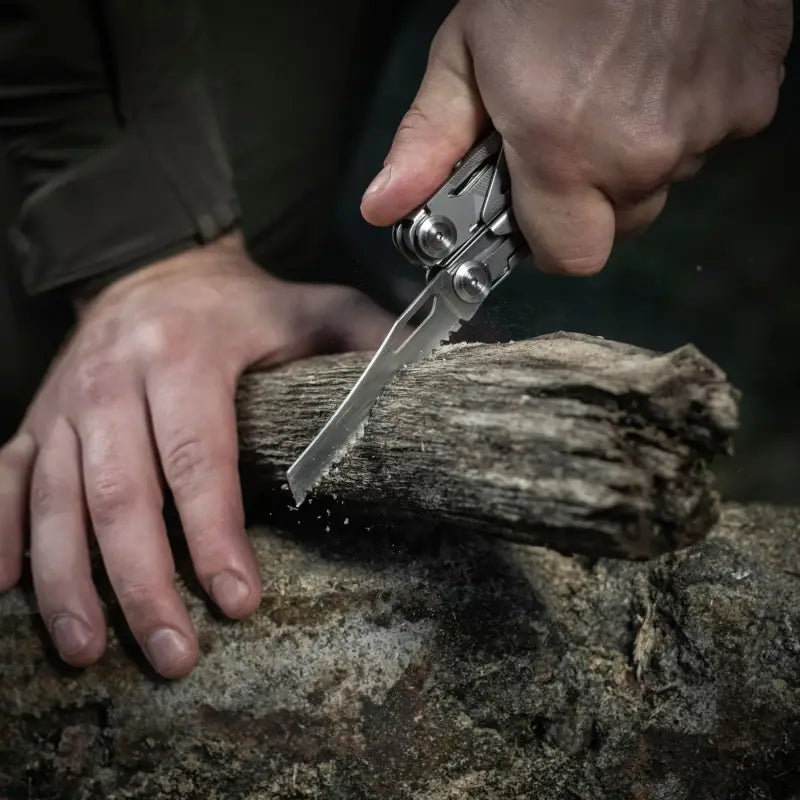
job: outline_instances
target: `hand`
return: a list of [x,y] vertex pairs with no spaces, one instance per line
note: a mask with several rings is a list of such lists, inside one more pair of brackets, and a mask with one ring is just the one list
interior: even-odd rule
[[82,310],[77,329],[51,367],[15,438],[0,451],[0,592],[9,589],[20,578],[25,520],[30,503],[31,566],[40,612],[63,659],[76,667],[98,660],[105,647],[105,623],[90,571],[88,540],[94,533],[110,580],[131,630],[156,670],[167,678],[186,675],[197,661],[197,641],[187,610],[173,583],[174,566],[162,516],[163,480],[173,494],[199,581],[224,613],[236,619],[251,613],[260,602],[259,572],[245,531],[237,468],[238,453],[234,398],[238,375],[255,362],[273,364],[331,349],[373,349],[380,341],[393,321],[357,292],[343,287],[294,285],[267,275],[250,261],[237,234],[207,246],[168,259],[122,279],[101,293]]
[[401,123],[384,168],[365,195],[361,211],[372,224],[390,224],[424,202],[448,176],[454,163],[473,145],[490,119],[503,137],[511,176],[515,213],[540,269],[577,275],[599,272],[610,254],[614,234],[641,230],[654,220],[665,204],[669,183],[690,177],[699,169],[704,154],[727,137],[753,134],[767,125],[774,114],[792,27],[792,0],[512,0],[461,0],[439,31],[431,48],[428,68],[417,97]]

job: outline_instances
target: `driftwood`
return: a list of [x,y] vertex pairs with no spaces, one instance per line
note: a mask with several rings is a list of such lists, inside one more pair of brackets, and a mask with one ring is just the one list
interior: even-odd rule
[[46,652],[28,596],[18,590],[0,599],[0,796],[13,800],[292,799],[373,800],[637,800],[794,800],[800,790],[800,510],[729,506],[711,535],[694,547],[647,562],[573,559],[550,551],[480,537],[432,536],[409,548],[405,537],[343,530],[304,539],[263,529],[251,532],[264,580],[264,602],[250,621],[224,624],[210,614],[201,598],[184,585],[201,644],[202,662],[187,680],[169,684],[154,680],[131,659],[130,638],[119,627],[101,664],[82,672],[65,670]]
[[[511,344],[450,346],[397,376],[377,403],[363,438],[339,466],[321,480],[315,506],[304,507],[294,522],[300,526],[335,515],[337,521],[370,514],[407,526],[425,521],[465,533],[483,533],[573,553],[644,558],[685,546],[704,535],[719,516],[708,463],[715,455],[728,451],[737,416],[737,395],[720,369],[689,345],[664,355],[597,338],[573,334],[560,334]],[[364,355],[313,358],[278,370],[247,375],[242,381],[239,402],[243,478],[249,499],[263,499],[267,487],[284,484],[286,470],[350,389],[367,360]],[[286,489],[270,507],[287,507],[292,501]]]

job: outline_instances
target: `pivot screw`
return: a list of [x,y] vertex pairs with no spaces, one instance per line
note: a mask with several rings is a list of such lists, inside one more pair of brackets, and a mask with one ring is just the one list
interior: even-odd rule
[[478,261],[467,261],[459,266],[455,272],[453,279],[453,288],[458,297],[466,303],[480,303],[489,295],[491,288],[491,280],[488,272],[484,264]]
[[427,257],[438,261],[451,254],[457,242],[457,231],[452,221],[446,217],[434,215],[425,219],[419,226],[417,234],[417,239],[420,250]]

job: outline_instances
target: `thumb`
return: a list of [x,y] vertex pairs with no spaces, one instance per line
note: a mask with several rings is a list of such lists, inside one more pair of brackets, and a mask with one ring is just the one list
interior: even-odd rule
[[290,358],[299,358],[317,354],[353,351],[372,351],[377,349],[394,323],[395,318],[358,290],[340,285],[298,285],[297,304],[293,312],[294,334],[294,346]]
[[487,115],[475,83],[471,59],[463,36],[452,15],[438,31],[431,48],[426,72],[414,102],[401,121],[383,169],[368,188],[362,201],[361,210],[365,220],[376,225],[392,224],[425,202],[448,178],[454,165],[474,144],[486,124]]

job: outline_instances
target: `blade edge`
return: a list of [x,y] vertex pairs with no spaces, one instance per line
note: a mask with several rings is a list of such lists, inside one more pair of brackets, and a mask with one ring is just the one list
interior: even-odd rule
[[[392,330],[347,396],[308,446],[287,470],[287,480],[295,503],[299,507],[316,484],[345,456],[361,437],[374,404],[397,372],[408,364],[431,353],[461,327],[464,319],[442,295],[434,294],[434,307],[428,316],[405,340],[399,349],[393,353],[388,352],[397,324]],[[426,302],[430,294],[430,285],[410,307],[409,311],[419,306],[419,300]]]

